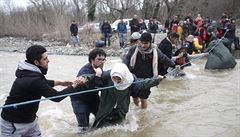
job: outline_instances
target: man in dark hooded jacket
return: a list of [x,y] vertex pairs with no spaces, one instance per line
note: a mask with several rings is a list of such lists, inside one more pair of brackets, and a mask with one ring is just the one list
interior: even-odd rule
[[[10,93],[5,102],[5,105],[9,105],[17,103],[41,99],[41,97],[50,97],[68,94],[73,92],[75,87],[80,84],[84,84],[87,80],[81,76],[80,80],[75,80],[74,83],[70,81],[65,81],[47,80],[44,75],[47,74],[49,60],[45,48],[41,46],[35,45],[28,48],[26,52],[26,56],[27,60],[18,63],[18,67],[16,71],[16,78],[12,86]],[[36,114],[38,110],[40,101],[28,104],[11,107],[7,107],[2,109],[0,124],[0,136],[3,137],[9,136],[14,137],[19,137],[23,136],[27,137],[41,137],[41,133],[37,121],[37,116]],[[57,85],[68,86],[68,87],[59,92],[52,87]],[[61,97],[59,98],[51,99],[52,101],[59,102],[66,97]]]
[[71,42],[70,40],[71,45],[74,45],[72,46],[78,45],[79,47],[80,43],[80,42],[78,34],[78,27],[76,22],[74,21],[76,20],[73,20],[71,25],[70,28],[71,38]]
[[[71,96],[71,102],[74,114],[75,114],[78,124],[79,129],[83,132],[88,131],[89,127],[89,117],[91,112],[94,115],[96,115],[98,109],[99,103],[99,97],[98,90],[94,91],[96,92],[91,92],[73,96]],[[89,78],[88,83],[87,83],[83,86],[85,90],[91,90],[96,89],[100,86],[102,85],[101,80],[101,73],[99,77],[99,74],[95,72],[95,69],[100,69],[101,71],[106,60],[106,54],[104,50],[100,48],[95,48],[89,52],[88,63],[83,66],[82,67],[79,71],[77,75],[78,76],[84,76],[91,75],[91,81]],[[78,90],[78,89],[79,88],[75,89]]]

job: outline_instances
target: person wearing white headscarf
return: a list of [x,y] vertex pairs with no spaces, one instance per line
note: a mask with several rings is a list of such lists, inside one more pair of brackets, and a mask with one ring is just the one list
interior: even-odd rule
[[[116,63],[110,72],[110,78],[105,86],[113,87],[111,88],[107,88],[101,92],[100,103],[99,107],[93,126],[94,128],[98,128],[109,124],[113,124],[118,123],[124,120],[127,113],[129,109],[130,99],[131,92],[138,92],[141,90],[152,87],[158,85],[162,77],[158,76],[154,78],[143,80],[145,81],[140,81],[140,79],[137,79],[135,75],[131,73],[126,65],[122,63]],[[105,79],[107,78],[102,78]]]
[[[122,63],[119,63],[115,65],[111,71],[110,75],[116,89],[119,90],[124,90],[128,88],[132,83],[134,80],[134,78],[132,74],[129,70],[127,66],[126,65]],[[120,78],[119,82],[115,80],[118,79],[115,77],[118,77],[119,80]]]

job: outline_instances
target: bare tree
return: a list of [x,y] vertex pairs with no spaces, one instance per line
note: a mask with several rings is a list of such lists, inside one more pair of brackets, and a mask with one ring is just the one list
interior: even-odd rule
[[87,1],[88,13],[88,21],[94,21],[95,17],[95,13],[97,2],[96,0],[89,0]]
[[181,14],[182,6],[183,4],[184,6],[185,0],[163,0],[166,6],[167,10],[167,18],[171,17],[172,16],[177,13],[179,15],[180,12]]
[[158,14],[160,7],[160,3],[159,0],[154,8],[153,15],[153,17],[157,17],[158,15]]
[[86,18],[85,13],[85,11],[84,11],[86,8],[87,7],[86,4],[85,0],[71,0],[70,4],[73,8],[72,10],[75,20],[77,20],[79,22],[85,22],[86,19],[84,18]]
[[239,9],[240,1],[238,0],[233,0],[233,3],[231,7],[232,7],[234,15],[238,18],[240,18],[240,7]]
[[66,0],[47,0],[49,1],[45,1],[49,4],[48,5],[52,6],[57,16],[58,16],[61,15],[59,16],[63,15],[67,2],[66,4]]
[[151,6],[154,6],[150,3],[153,3],[153,0],[144,0],[143,3],[142,9],[140,8],[142,12],[144,20],[145,19],[147,19],[151,17],[151,10],[148,10],[154,8]]
[[214,19],[220,19],[222,12],[226,11],[234,17],[240,18],[240,8],[238,8],[240,4],[240,0],[170,0],[98,0],[30,0],[30,5],[25,9],[21,9],[14,6],[12,0],[2,0],[4,3],[5,9],[1,8],[0,11],[0,36],[24,36],[32,38],[41,38],[46,35],[48,38],[61,39],[68,40],[69,34],[69,27],[70,23],[73,18],[82,24],[87,21],[94,21],[92,20],[102,21],[103,19],[107,19],[111,21],[116,19],[120,17],[128,18],[134,14],[136,14],[144,18],[149,18],[153,16],[161,19],[165,19],[174,15],[180,15],[180,17],[184,17],[187,13],[191,12],[194,17],[199,13],[204,17],[208,16]]
[[10,13],[11,12],[13,7],[14,7],[12,0],[4,0],[4,2],[7,8],[7,11],[8,9]]
[[41,17],[44,23],[47,23],[47,19],[45,11],[46,11],[47,7],[45,6],[47,6],[45,1],[43,0],[30,0],[30,3],[32,3],[34,7],[37,11]]
[[[120,17],[124,17],[127,11],[133,8],[140,3],[139,1],[135,0],[113,0],[115,1],[109,0],[100,0],[100,3],[104,4],[110,9],[110,13],[118,12],[120,15]],[[116,19],[118,17],[116,17],[113,15]]]

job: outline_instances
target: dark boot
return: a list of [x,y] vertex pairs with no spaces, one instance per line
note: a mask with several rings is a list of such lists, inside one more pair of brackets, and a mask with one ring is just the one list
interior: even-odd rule
[[123,43],[120,43],[120,49],[123,48]]
[[108,40],[108,46],[110,46],[110,37]]

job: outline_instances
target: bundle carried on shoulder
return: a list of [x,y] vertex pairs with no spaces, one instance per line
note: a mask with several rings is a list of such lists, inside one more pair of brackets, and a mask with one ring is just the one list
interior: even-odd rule
[[208,53],[209,51],[208,59],[205,66],[205,69],[223,69],[234,68],[236,65],[237,64],[234,57],[233,57],[228,48],[224,45],[224,41],[220,39],[216,40],[215,40],[210,43],[209,46],[206,50]]

